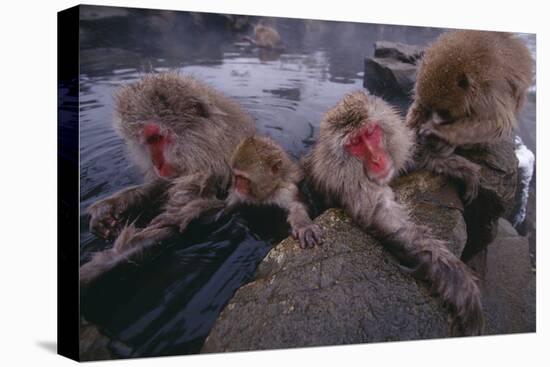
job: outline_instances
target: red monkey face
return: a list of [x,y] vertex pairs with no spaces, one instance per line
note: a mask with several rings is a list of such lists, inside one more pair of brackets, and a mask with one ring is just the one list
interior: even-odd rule
[[238,173],[238,171],[233,173],[235,174],[234,178],[234,186],[236,191],[240,194],[244,196],[249,196],[250,194],[250,180],[246,177],[243,175]]
[[345,149],[348,153],[357,158],[362,162],[365,173],[370,179],[381,185],[388,183],[392,178],[394,173],[393,162],[385,146],[384,137],[384,132],[378,122],[368,121],[357,133],[352,133],[345,144]]
[[159,125],[154,123],[150,123],[145,125],[142,131],[143,139],[144,143],[148,149],[151,160],[158,176],[163,177],[170,177],[173,173],[173,165],[169,162],[167,153],[172,141],[169,133],[161,131]]

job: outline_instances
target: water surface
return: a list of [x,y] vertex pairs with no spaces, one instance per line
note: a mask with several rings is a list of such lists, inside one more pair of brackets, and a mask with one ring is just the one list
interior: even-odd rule
[[[90,234],[85,210],[92,203],[130,185],[142,183],[139,172],[129,163],[123,142],[112,129],[113,94],[121,86],[141,78],[145,73],[174,70],[197,77],[238,101],[255,119],[260,133],[270,136],[296,158],[305,153],[316,139],[322,114],[348,92],[363,88],[363,58],[373,55],[373,42],[380,40],[426,45],[441,33],[442,29],[280,19],[277,26],[287,47],[282,53],[242,46],[242,37],[249,34],[250,28],[237,29],[228,16],[83,6],[81,15],[80,123],[81,197],[81,262],[86,262],[91,253],[109,245]],[[220,311],[240,285],[252,279],[257,265],[275,243],[289,234],[284,214],[272,208],[257,210],[248,208],[214,223],[195,223],[183,234],[168,243],[164,252],[146,265],[116,272],[99,284],[80,304],[84,317],[99,326],[103,332],[127,346],[111,345],[114,353],[123,357],[197,353]],[[248,18],[248,24],[256,24],[257,18]]]

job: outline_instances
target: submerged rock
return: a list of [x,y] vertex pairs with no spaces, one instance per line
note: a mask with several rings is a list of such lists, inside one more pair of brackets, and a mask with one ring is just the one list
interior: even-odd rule
[[[295,240],[289,237],[276,246],[260,264],[256,280],[240,288],[221,314],[205,343],[201,352],[214,352],[299,347],[444,337],[448,335],[447,313],[436,298],[431,297],[425,285],[416,281],[399,267],[395,260],[387,253],[378,241],[355,225],[348,216],[338,209],[329,209],[315,220],[326,232],[323,246],[304,251]],[[427,216],[432,218],[429,224],[437,235],[450,241],[450,247],[456,255],[461,252],[466,240],[465,224],[462,218],[462,207],[456,193],[441,177],[419,172],[398,180],[395,185],[397,197],[411,206],[417,221]]]

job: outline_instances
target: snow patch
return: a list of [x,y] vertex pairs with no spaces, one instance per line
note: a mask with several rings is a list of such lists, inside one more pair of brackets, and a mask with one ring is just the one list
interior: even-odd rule
[[535,157],[532,151],[529,150],[523,143],[520,137],[516,136],[515,141],[515,153],[519,162],[518,166],[521,180],[521,186],[522,190],[521,197],[521,206],[514,219],[513,225],[516,226],[522,223],[525,219],[527,203],[528,200],[530,183],[533,175],[535,163]]

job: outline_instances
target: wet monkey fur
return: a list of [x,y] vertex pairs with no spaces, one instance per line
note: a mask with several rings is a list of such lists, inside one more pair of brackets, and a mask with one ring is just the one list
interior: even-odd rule
[[420,142],[417,166],[458,179],[465,184],[464,200],[468,204],[477,196],[480,176],[478,165],[454,153],[457,147],[470,148],[478,144],[496,143],[511,136],[520,110],[533,77],[533,62],[528,49],[519,38],[509,33],[463,30],[444,33],[426,50],[419,67],[414,93],[413,102],[407,114],[406,123],[419,134]]
[[[120,89],[116,96],[114,127],[124,140],[129,152],[129,156],[143,173],[145,183],[125,189],[95,203],[88,208],[91,232],[102,238],[116,240],[112,248],[95,254],[91,261],[80,267],[80,283],[85,286],[119,263],[139,257],[142,251],[179,230],[183,230],[190,221],[205,211],[222,207],[224,202],[215,198],[219,188],[231,182],[231,170],[228,163],[234,150],[238,143],[255,132],[255,124],[252,118],[241,109],[239,105],[207,85],[193,78],[172,72],[147,75],[142,79]],[[128,223],[130,213],[152,206],[160,208],[160,214],[142,230]],[[162,225],[167,217],[178,227],[168,227]]]
[[411,219],[407,208],[395,200],[393,190],[387,185],[410,159],[413,148],[414,134],[402,121],[397,113],[383,100],[360,91],[349,94],[325,114],[321,122],[319,139],[313,149],[303,160],[306,178],[314,190],[325,197],[328,204],[342,207],[358,225],[378,237],[388,250],[418,279],[425,280],[450,309],[453,317],[451,332],[455,335],[479,335],[483,329],[483,320],[481,300],[476,278],[467,266],[448,250],[445,242],[435,238],[427,227],[415,224]]
[[233,180],[227,200],[228,210],[242,203],[256,205],[274,205],[286,210],[288,214],[287,218],[292,230],[292,235],[299,241],[301,248],[309,248],[322,243],[322,229],[311,221],[305,206],[301,200],[298,184],[304,176],[298,164],[294,162],[282,148],[269,138],[258,136],[253,136],[241,142],[232,156],[231,165],[233,172]]

